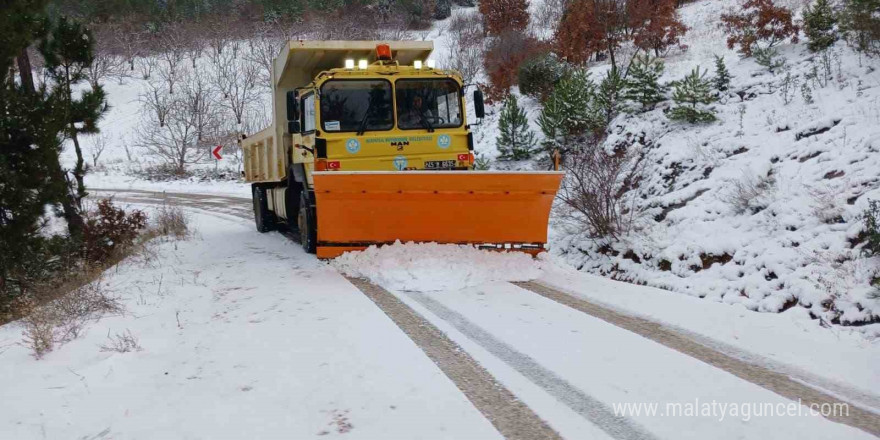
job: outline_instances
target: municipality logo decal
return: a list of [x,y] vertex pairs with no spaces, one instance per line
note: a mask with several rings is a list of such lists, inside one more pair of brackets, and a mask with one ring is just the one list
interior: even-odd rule
[[353,139],[348,139],[346,142],[346,150],[350,153],[354,154],[360,151],[360,143],[357,139],[351,138]]
[[444,149],[449,147],[451,143],[451,137],[448,135],[444,134],[439,136],[438,135],[437,143],[438,147],[443,148],[445,148]]
[[398,156],[394,158],[393,163],[394,167],[399,171],[400,171],[404,170],[407,166],[408,161],[406,157],[404,156]]

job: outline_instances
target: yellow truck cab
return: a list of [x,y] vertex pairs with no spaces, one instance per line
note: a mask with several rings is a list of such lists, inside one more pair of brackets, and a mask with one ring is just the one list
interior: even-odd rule
[[[433,240],[431,223],[441,221],[457,208],[463,208],[459,200],[442,196],[458,186],[469,195],[486,194],[486,183],[505,178],[501,175],[485,176],[477,189],[475,181],[461,182],[460,175],[473,173],[473,141],[465,109],[465,87],[458,72],[437,68],[430,56],[434,43],[422,41],[291,41],[276,58],[273,73],[274,125],[242,140],[245,179],[252,184],[256,228],[263,233],[283,222],[298,231],[304,249],[328,258],[373,244],[382,244],[399,239],[421,241],[486,242],[481,238]],[[475,117],[483,118],[482,93],[474,90]],[[546,241],[546,222],[554,187],[544,212],[543,233]],[[516,245],[538,246],[530,240]],[[506,186],[492,190],[510,192]]]

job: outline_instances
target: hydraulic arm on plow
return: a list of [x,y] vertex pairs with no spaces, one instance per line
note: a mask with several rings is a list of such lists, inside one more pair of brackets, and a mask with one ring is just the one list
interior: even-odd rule
[[[243,140],[245,179],[252,183],[256,228],[264,233],[282,222],[299,231],[303,248],[325,259],[370,246],[404,241],[472,244],[489,248],[541,252],[546,242],[550,208],[563,174],[559,172],[495,172],[474,170],[473,138],[466,119],[464,86],[457,71],[436,69],[430,57],[432,42],[291,41],[276,58],[273,74],[274,125]],[[482,94],[474,91],[475,117],[483,118]]]

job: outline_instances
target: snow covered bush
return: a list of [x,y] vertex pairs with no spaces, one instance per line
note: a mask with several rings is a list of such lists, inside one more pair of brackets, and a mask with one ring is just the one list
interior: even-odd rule
[[528,119],[524,111],[517,103],[517,98],[511,94],[506,98],[502,107],[499,122],[499,135],[496,141],[497,148],[500,154],[499,160],[524,160],[529,159],[533,155],[536,143],[535,135],[528,126]]
[[521,93],[535,98],[544,102],[558,82],[566,75],[566,66],[564,62],[560,61],[556,55],[552,53],[542,53],[528,59],[519,67],[518,78],[518,85]]
[[157,211],[155,217],[155,226],[160,234],[178,239],[184,239],[190,234],[189,219],[183,210],[178,206],[165,202]]
[[679,81],[674,84],[673,98],[677,105],[668,112],[668,117],[673,120],[686,121],[690,123],[702,123],[715,121],[716,118],[713,110],[697,106],[700,105],[705,106],[715,101],[715,98],[711,92],[712,85],[710,80],[706,78],[706,71],[701,73],[698,66],[688,75],[683,80]]
[[755,214],[760,212],[766,208],[771,202],[776,181],[771,171],[761,174],[745,171],[740,179],[732,180],[726,195],[726,200],[736,214]]
[[641,164],[642,156],[636,152],[624,150],[606,152],[599,143],[595,142],[581,147],[568,155],[565,167],[566,175],[561,185],[558,197],[562,204],[561,208],[557,210],[560,218],[577,234],[581,234],[596,240],[616,240],[626,235],[631,229],[637,219],[636,212],[632,203],[633,192],[627,192],[641,177],[642,168]]
[[773,0],[747,0],[742,6],[742,11],[738,13],[731,13],[722,15],[721,19],[728,35],[727,44],[730,49],[736,48],[744,57],[751,57],[755,48],[769,49],[789,38],[793,43],[798,42],[799,27],[793,23],[791,11],[787,8],[775,5]]
[[22,343],[31,349],[34,358],[39,359],[59,345],[72,341],[80,336],[88,322],[108,313],[123,313],[124,307],[119,299],[113,296],[105,289],[102,274],[82,273],[78,278],[71,280],[71,284],[78,286],[68,292],[60,291],[46,293],[38,298],[30,298],[21,308],[21,312],[25,317],[23,321]]
[[774,48],[765,48],[755,47],[752,52],[756,63],[761,66],[767,69],[771,74],[775,74],[775,71],[785,66],[785,59],[781,57],[778,51]]
[[117,256],[131,246],[138,235],[146,226],[147,217],[142,211],[134,210],[128,213],[122,209],[114,206],[110,199],[103,199],[97,202],[96,210],[87,216],[83,233],[83,247],[84,259],[88,264],[99,265]]
[[141,351],[142,349],[137,338],[132,334],[130,330],[126,330],[124,333],[118,333],[112,337],[108,336],[109,342],[100,346],[100,350],[104,352],[110,352],[125,353],[135,351]]

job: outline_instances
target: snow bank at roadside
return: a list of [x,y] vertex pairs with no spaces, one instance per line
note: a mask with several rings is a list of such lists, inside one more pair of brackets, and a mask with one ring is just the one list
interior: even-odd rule
[[392,290],[423,291],[457,290],[493,281],[526,281],[538,278],[541,274],[538,263],[528,254],[516,252],[500,252],[479,250],[471,246],[430,243],[397,243],[381,247],[373,246],[361,252],[349,252],[330,262],[338,270],[350,276],[366,278],[375,283]]

